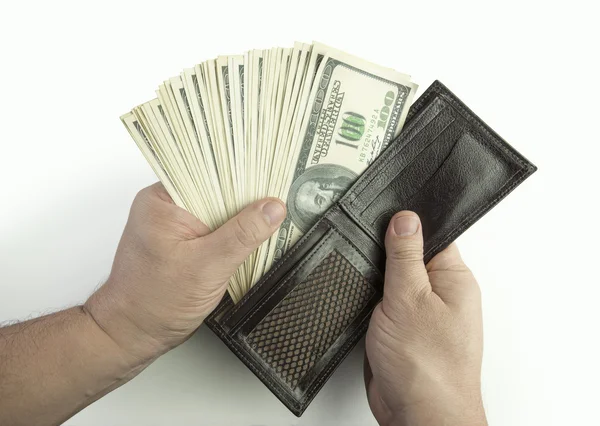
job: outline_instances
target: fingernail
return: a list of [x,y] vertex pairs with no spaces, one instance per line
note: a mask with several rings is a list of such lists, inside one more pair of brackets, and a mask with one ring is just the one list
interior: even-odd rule
[[284,218],[285,212],[284,208],[281,203],[274,201],[270,201],[263,205],[262,210],[266,218],[269,225],[279,224]]
[[397,236],[403,237],[408,236],[414,235],[417,231],[419,226],[419,220],[413,216],[401,216],[396,218],[394,222],[394,230]]

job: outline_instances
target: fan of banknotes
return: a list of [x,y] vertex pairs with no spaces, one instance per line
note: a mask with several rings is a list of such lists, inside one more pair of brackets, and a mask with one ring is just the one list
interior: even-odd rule
[[401,130],[417,86],[408,75],[369,62],[319,43],[295,43],[293,47],[248,51],[242,55],[224,56],[198,64],[161,84],[156,92],[157,98],[136,107],[121,118],[137,145],[176,204],[195,215],[212,229],[217,228],[251,202],[267,196],[278,197],[286,202],[288,215],[278,232],[251,255],[230,280],[228,290],[236,303],[260,278],[318,219],[347,189]]

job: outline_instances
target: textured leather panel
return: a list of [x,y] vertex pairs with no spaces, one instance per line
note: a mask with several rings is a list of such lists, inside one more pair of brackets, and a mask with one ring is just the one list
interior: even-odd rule
[[227,297],[207,320],[208,325],[293,413],[300,415],[366,330],[371,313],[382,295],[385,258],[383,241],[389,220],[397,211],[408,209],[420,214],[425,240],[425,255],[427,261],[456,238],[534,171],[535,167],[503,140],[439,82],[435,82],[413,105],[402,133],[371,165],[340,201],[330,209],[235,306]]
[[340,335],[365,306],[374,293],[374,289],[353,265],[335,249],[301,282],[254,328],[247,338],[250,347],[284,380],[294,389],[307,372]]

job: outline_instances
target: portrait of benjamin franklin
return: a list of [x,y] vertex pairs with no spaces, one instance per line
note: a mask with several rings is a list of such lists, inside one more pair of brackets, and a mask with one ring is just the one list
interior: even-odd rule
[[304,234],[324,214],[329,207],[342,197],[357,177],[356,173],[345,167],[334,164],[321,164],[309,168],[292,183],[287,200],[287,207],[292,221]]

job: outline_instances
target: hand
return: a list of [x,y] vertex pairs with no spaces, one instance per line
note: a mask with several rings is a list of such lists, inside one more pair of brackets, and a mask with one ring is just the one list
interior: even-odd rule
[[423,238],[418,216],[411,212],[400,212],[391,220],[385,240],[387,257],[383,300],[374,310],[366,338],[365,378],[369,404],[378,422],[383,425],[406,425],[417,426],[428,425],[463,426],[487,424],[481,400],[480,377],[482,358],[482,321],[480,293],[476,280],[463,262],[454,244],[437,255],[425,266],[423,260]]
[[109,336],[130,356],[141,363],[150,361],[186,340],[201,324],[222,298],[230,277],[249,255],[277,229],[285,216],[285,206],[278,199],[266,199],[253,203],[221,227],[211,233],[206,225],[189,213],[175,205],[161,183],[157,183],[140,191],[133,203],[128,221],[119,245],[109,279],[84,305],[84,309]]

